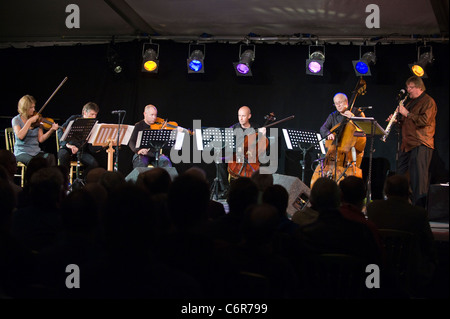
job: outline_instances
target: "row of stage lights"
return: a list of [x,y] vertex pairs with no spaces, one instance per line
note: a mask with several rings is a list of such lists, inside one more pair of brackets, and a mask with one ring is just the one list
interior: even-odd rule
[[[253,76],[251,66],[255,59],[255,45],[251,44],[241,44],[239,48],[239,61],[232,63],[237,76]],[[376,64],[376,56],[375,47],[359,46],[359,59],[352,61],[353,66],[356,76],[371,76],[370,66]],[[308,54],[309,58],[306,61],[306,74],[319,76],[323,76],[325,57],[325,45],[310,45]],[[205,73],[204,65],[206,49],[204,44],[189,44],[187,64],[187,73]],[[159,67],[159,44],[149,43],[144,43],[142,51],[142,72],[151,73],[158,73]],[[425,68],[434,61],[434,59],[431,46],[424,45],[418,48],[417,61],[408,65],[412,73],[416,76],[426,78]],[[112,66],[115,73],[121,73],[122,67],[116,63]],[[367,52],[362,53],[363,47]],[[368,51],[367,48],[374,48]]]

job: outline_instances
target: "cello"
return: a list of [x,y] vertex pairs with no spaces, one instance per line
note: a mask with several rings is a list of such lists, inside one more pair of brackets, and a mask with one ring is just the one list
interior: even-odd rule
[[[316,168],[311,179],[310,185],[311,189],[316,180],[321,177],[326,177],[334,179],[338,183],[347,176],[352,175],[362,178],[362,171],[360,167],[366,142],[366,138],[359,128],[348,118],[344,118],[341,123],[339,123],[329,131],[336,136],[334,140],[327,139],[325,145],[327,152],[324,159]],[[364,95],[366,92],[366,81],[361,77],[355,87],[350,101],[348,110],[352,111],[357,95]]]
[[[267,137],[256,132],[251,134],[245,135],[243,143],[243,151],[239,152],[239,148],[237,145],[238,152],[233,155],[233,161],[228,163],[228,171],[231,177],[231,178],[250,177],[255,171],[259,170],[260,165],[259,158],[265,153],[267,148],[269,145],[269,141]],[[265,117],[266,122],[262,128],[268,128],[275,125],[294,118],[295,116],[293,115],[278,121],[273,122],[275,119],[274,114],[271,113]],[[273,123],[266,124],[269,120]]]

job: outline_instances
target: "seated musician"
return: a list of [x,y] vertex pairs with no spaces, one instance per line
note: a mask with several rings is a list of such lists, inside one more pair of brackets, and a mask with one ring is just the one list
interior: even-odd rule
[[143,114],[144,118],[140,121],[135,124],[134,130],[130,138],[128,146],[134,153],[132,161],[133,163],[133,169],[139,167],[148,167],[149,165],[163,167],[172,167],[172,163],[168,157],[162,154],[159,155],[158,159],[158,163],[156,163],[156,156],[155,151],[147,147],[143,147],[137,148],[136,146],[138,133],[141,131],[146,130],[152,129],[152,124],[155,124],[157,118],[158,110],[154,105],[150,104],[145,106]]
[[[360,109],[354,108],[351,112],[349,109],[348,100],[347,96],[343,93],[336,93],[333,98],[334,106],[336,107],[336,111],[332,112],[327,118],[323,124],[320,129],[320,133],[323,139],[325,137],[329,140],[334,140],[337,132],[331,132],[332,128],[333,128],[342,122],[345,118],[358,117],[365,117],[364,113]],[[357,140],[355,146],[357,159],[356,163],[359,168],[364,154],[364,149],[366,140],[365,138],[361,138]]]
[[[65,141],[60,141],[60,148],[58,152],[58,156],[59,164],[69,169],[71,160],[75,160],[76,156],[80,155],[80,161],[84,166],[83,173],[84,179],[90,170],[99,166],[99,164],[94,154],[103,149],[99,146],[93,146],[87,143],[83,144],[78,141]],[[61,139],[65,130],[71,121],[73,121],[79,118],[90,119],[96,119],[100,110],[99,106],[93,102],[88,102],[83,107],[81,113],[70,116],[57,132],[59,140]]]
[[[244,135],[248,129],[252,129],[256,131],[260,132],[265,135],[266,133],[266,128],[264,127],[258,129],[259,126],[255,123],[250,121],[252,115],[251,110],[248,106],[241,106],[238,111],[238,122],[231,126],[232,130],[239,128],[243,129]],[[226,162],[224,162],[219,164],[219,176],[222,181],[223,185],[222,196],[220,197],[225,197],[227,191],[229,187],[228,170],[228,166]],[[235,143],[239,146],[239,141]]]

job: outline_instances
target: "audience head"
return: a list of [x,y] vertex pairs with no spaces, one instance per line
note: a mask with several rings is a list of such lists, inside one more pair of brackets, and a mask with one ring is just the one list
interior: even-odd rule
[[45,167],[35,172],[31,177],[29,188],[32,203],[40,207],[47,206],[50,208],[58,207],[65,196],[64,187],[64,177],[60,169],[54,166],[52,167]]
[[339,183],[339,187],[341,191],[341,201],[344,203],[348,203],[353,205],[362,207],[364,204],[364,200],[366,197],[366,187],[364,182],[361,178],[354,176],[347,176]]
[[9,231],[10,227],[12,213],[16,205],[16,197],[12,188],[8,180],[0,178],[0,233],[4,231],[7,232]]
[[50,166],[48,160],[43,157],[37,156],[31,159],[28,164],[25,172],[24,181],[26,185],[30,183],[31,178],[34,173],[43,168],[46,168]]
[[261,175],[260,170],[258,170],[252,173],[251,179],[254,181],[258,188],[260,192],[262,192],[268,187],[272,185],[273,185],[273,175],[271,174],[262,174]]
[[101,167],[97,167],[90,170],[89,171],[86,176],[85,180],[86,184],[93,183],[98,183],[102,175],[108,171],[105,168]]
[[126,184],[125,178],[123,174],[121,172],[117,171],[106,171],[101,175],[99,179],[99,183],[105,188],[108,193],[108,194]]
[[391,176],[387,178],[384,187],[384,192],[385,194],[388,198],[393,196],[395,197],[399,197],[408,199],[410,193],[408,180],[406,176],[397,174]]
[[1,151],[0,149],[0,165],[3,165],[7,171],[9,176],[13,178],[17,170],[17,164],[15,156],[13,153],[7,150],[2,149]]
[[340,205],[340,190],[337,184],[334,180],[325,177],[321,177],[316,180],[311,190],[310,197],[310,201],[313,209],[320,212],[330,210],[338,209]]
[[289,201],[289,194],[285,187],[278,184],[267,187],[263,194],[262,199],[263,203],[269,204],[273,206],[278,210],[279,216],[287,216],[287,209]]
[[167,194],[169,190],[169,187],[172,181],[169,172],[165,169],[161,167],[156,167],[149,170],[140,173],[137,178],[136,183],[137,186],[142,187],[147,190],[153,195],[161,193]]
[[259,190],[256,184],[251,178],[247,177],[239,177],[239,178],[232,180],[230,184],[227,202],[229,206],[229,214],[243,215],[244,211],[250,206],[257,203]]
[[242,234],[245,241],[250,243],[257,244],[265,244],[269,242],[272,238],[275,232],[279,222],[279,215],[275,207],[271,205],[267,204],[257,204],[249,207],[246,211],[243,218],[241,228]]
[[208,218],[207,210],[210,198],[209,187],[208,183],[203,179],[191,174],[182,174],[177,176],[170,186],[168,196],[168,204],[170,215],[175,226],[179,228],[184,228],[189,227],[200,222],[206,221]]

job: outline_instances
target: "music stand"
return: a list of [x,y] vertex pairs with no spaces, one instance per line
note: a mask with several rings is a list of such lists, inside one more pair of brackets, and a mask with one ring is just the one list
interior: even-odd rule
[[[224,158],[227,159],[228,154],[232,155],[233,151],[235,148],[235,140],[232,128],[202,128],[196,130],[197,144],[197,149],[201,151],[211,152],[214,149],[214,161],[216,168],[216,176],[210,190],[210,198],[217,200],[218,198],[219,189],[224,189],[224,185],[220,174],[219,173],[219,164],[222,163]],[[225,151],[225,157],[221,156],[223,148]]]
[[386,134],[384,130],[377,122],[373,117],[352,117],[351,119],[356,126],[360,128],[364,133],[366,137],[370,137],[371,141],[369,157],[369,165],[367,181],[367,185],[366,206],[371,200],[371,180],[372,160],[373,146],[374,140],[374,136],[380,135],[384,135]]
[[79,170],[82,150],[88,139],[97,121],[96,119],[90,118],[77,118],[76,120],[70,121],[62,137],[61,136],[61,141],[73,141],[80,145],[78,153],[77,151],[77,155],[76,178],[74,184],[83,184],[83,181],[79,177]]
[[[312,131],[301,131],[290,129],[282,129],[283,135],[284,136],[287,148],[291,150],[294,149],[298,149],[302,151],[303,155],[302,159],[300,162],[302,169],[302,180],[304,183],[305,167],[305,158],[308,151],[313,148],[317,151],[323,154],[326,154],[324,144],[319,133]],[[308,147],[303,147],[304,144],[309,145]]]
[[132,133],[134,129],[134,126],[120,124],[120,133],[118,135],[119,125],[117,124],[96,124],[93,129],[89,141],[93,146],[97,146],[108,147],[106,151],[108,154],[108,158],[107,171],[113,171],[113,155],[115,151],[113,147],[117,146],[117,136],[120,135],[119,145],[127,145]]
[[151,148],[155,150],[155,156],[156,168],[159,164],[159,157],[161,149],[166,148],[170,148],[174,146],[176,141],[177,130],[167,130],[163,129],[157,130],[152,130],[151,129],[147,130],[139,131],[137,137],[136,148]]

